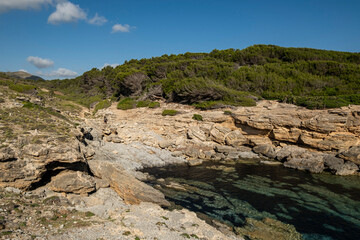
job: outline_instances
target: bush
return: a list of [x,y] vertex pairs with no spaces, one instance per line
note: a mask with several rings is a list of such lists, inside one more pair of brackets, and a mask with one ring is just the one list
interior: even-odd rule
[[158,102],[150,102],[148,106],[150,108],[156,108],[160,107],[160,103]]
[[176,110],[167,110],[169,109],[165,110],[162,112],[162,116],[174,116],[178,114],[179,112]]
[[135,108],[136,106],[136,101],[132,100],[134,99],[128,98],[124,98],[126,99],[122,99],[117,105],[117,108],[122,110],[126,110]]
[[138,103],[137,101],[136,107],[139,108],[144,107],[148,107],[150,103],[149,101],[139,101]]
[[25,93],[30,92],[36,88],[36,87],[32,85],[20,84],[11,84],[10,83],[9,88],[13,90],[21,93]]
[[94,109],[94,115],[98,110],[107,108],[111,106],[111,102],[108,100],[106,99],[102,101],[97,104],[96,105]]
[[225,110],[224,113],[226,115],[232,115],[233,113],[231,111]]
[[203,119],[202,115],[196,114],[194,114],[192,118],[193,119],[199,121],[203,121]]

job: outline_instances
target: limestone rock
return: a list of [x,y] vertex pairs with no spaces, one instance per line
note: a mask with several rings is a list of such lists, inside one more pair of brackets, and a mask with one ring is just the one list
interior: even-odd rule
[[288,145],[284,147],[276,152],[276,159],[280,160],[278,161],[283,161],[290,157],[294,157],[299,156],[305,153],[307,151],[303,148],[301,148],[297,146]]
[[246,236],[246,239],[250,239],[275,240],[301,240],[302,238],[301,234],[297,232],[294,226],[287,224],[281,222],[270,218],[266,218],[261,221],[249,218],[247,218],[245,226],[240,228],[236,228],[236,232],[242,235]]
[[340,153],[339,156],[340,157],[346,160],[352,161],[353,162],[358,165],[360,165],[360,146],[354,146],[352,147],[346,151]]
[[153,202],[163,206],[168,206],[170,205],[168,201],[166,201],[164,195],[159,191],[136,179],[136,178],[129,174],[116,164],[106,161],[93,160],[89,162],[89,166],[91,171],[95,176],[99,178],[104,179],[110,182],[110,186],[114,189],[125,202],[129,204],[138,204],[141,202]]
[[207,140],[207,138],[203,130],[201,130],[199,126],[194,126],[190,127],[187,133],[188,138],[191,139],[197,139],[203,142]]
[[269,158],[275,158],[276,156],[275,148],[272,145],[268,144],[262,144],[264,145],[259,145],[253,148],[253,150],[255,153],[259,153]]
[[197,166],[202,164],[203,162],[203,160],[198,158],[194,158],[196,159],[189,159],[187,163],[189,166]]
[[338,158],[333,155],[329,155],[331,154],[324,156],[324,161],[325,167],[326,167],[335,172],[336,172],[342,169],[344,164],[344,160],[340,158]]
[[94,180],[91,176],[79,171],[65,171],[61,173],[52,178],[50,185],[50,189],[56,192],[74,193],[79,194],[86,194],[95,191],[95,187],[96,185]]
[[12,148],[8,147],[6,147],[1,149],[0,150],[0,162],[2,162],[16,160],[16,156],[15,152]]
[[355,163],[348,161],[343,165],[342,166],[342,167],[336,171],[336,175],[352,175],[358,172],[359,170],[359,168]]
[[231,131],[231,132],[225,135],[225,140],[226,144],[231,146],[236,147],[246,144],[248,141],[239,130],[234,130],[236,131]]
[[297,143],[301,134],[301,130],[297,128],[293,128],[289,129],[284,127],[276,127],[278,128],[274,128],[271,133],[272,138],[273,138],[280,141],[284,141],[288,142]]
[[210,133],[211,139],[216,142],[220,144],[225,144],[225,135],[231,132],[231,130],[220,125],[221,124],[216,124],[211,128]]
[[12,161],[2,162],[0,160],[0,186],[5,187],[14,187],[26,190],[30,188],[33,184],[40,182],[45,173],[49,171],[59,171],[69,169],[84,171],[86,171],[86,163],[79,150],[78,143],[74,142],[70,143],[66,143],[55,146],[44,144],[29,144],[23,147],[22,151],[18,151],[17,158]]
[[325,168],[324,164],[323,155],[316,153],[305,152],[305,153],[296,157],[293,157],[287,160],[284,164],[285,167],[293,168],[295,169],[302,170],[306,170],[313,173],[321,173],[324,169]]

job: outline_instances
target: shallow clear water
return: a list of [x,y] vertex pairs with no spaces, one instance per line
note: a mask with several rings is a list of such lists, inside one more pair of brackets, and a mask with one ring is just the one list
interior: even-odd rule
[[183,191],[165,187],[161,188],[167,199],[192,211],[204,213],[209,216],[235,226],[240,226],[245,223],[245,218],[249,217],[257,219],[268,217],[294,225],[299,232],[303,234],[304,239],[360,239],[360,177],[356,176],[343,177],[326,174],[311,174],[278,166],[256,164],[240,163],[233,165],[222,165],[214,163],[207,164],[190,168],[186,166],[172,166],[165,168],[158,168],[146,169],[146,171],[157,178],[163,178],[168,182],[178,183],[187,190]]

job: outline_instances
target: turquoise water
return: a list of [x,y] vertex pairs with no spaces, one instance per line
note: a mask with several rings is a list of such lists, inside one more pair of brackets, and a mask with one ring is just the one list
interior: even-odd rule
[[[208,163],[204,165],[194,167],[180,166],[172,166],[164,168],[158,168],[146,169],[145,171],[156,177],[165,179],[166,185],[162,184],[161,190],[170,201],[196,212],[200,212],[234,226],[240,226],[245,223],[245,218],[249,217],[257,219],[268,217],[294,225],[299,232],[303,235],[304,239],[360,239],[360,177],[356,176],[343,177],[326,174],[312,174],[283,167],[257,164],[239,163],[228,165]],[[170,183],[177,186],[176,189],[168,187]],[[152,186],[159,183],[151,182]]]

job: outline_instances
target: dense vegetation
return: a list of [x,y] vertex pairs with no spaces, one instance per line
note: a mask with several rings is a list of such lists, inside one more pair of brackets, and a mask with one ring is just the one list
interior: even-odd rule
[[352,53],[300,48],[286,48],[269,45],[257,45],[241,50],[230,49],[226,50],[215,50],[210,53],[188,53],[177,55],[165,55],[151,59],[131,60],[115,68],[109,66],[101,70],[94,68],[76,79],[47,81],[38,81],[45,86],[66,93],[63,97],[80,103],[87,106],[106,98],[118,99],[129,97],[138,100],[151,100],[163,98],[169,101],[192,104],[204,109],[213,107],[221,104],[242,105],[249,106],[254,105],[256,98],[273,99],[313,108],[336,107],[351,104],[360,104],[360,53]]

